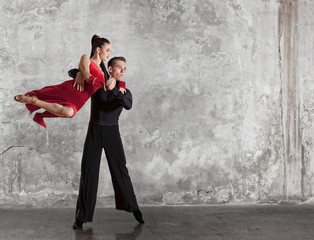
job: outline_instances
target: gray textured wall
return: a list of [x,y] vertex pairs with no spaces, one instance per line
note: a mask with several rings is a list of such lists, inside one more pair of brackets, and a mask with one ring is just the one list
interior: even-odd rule
[[[0,62],[1,78],[0,175],[0,206],[74,206],[78,189],[82,151],[89,118],[90,102],[72,119],[50,119],[46,121],[48,130],[35,124],[23,105],[13,101],[13,95],[68,80],[67,70],[77,65],[81,55],[90,52],[90,39],[94,33],[108,38],[113,44],[113,54],[126,56],[128,69],[125,80],[134,97],[134,106],[132,111],[123,111],[120,122],[122,135],[130,173],[140,204],[188,204],[295,201],[311,199],[313,189],[314,123],[313,43],[314,5],[312,0],[132,0],[125,1],[76,0],[2,0],[0,11]],[[106,161],[103,156],[99,189],[99,206],[109,206],[113,204],[113,191]]]

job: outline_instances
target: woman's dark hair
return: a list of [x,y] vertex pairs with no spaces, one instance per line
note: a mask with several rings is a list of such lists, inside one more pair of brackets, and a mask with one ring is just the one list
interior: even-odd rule
[[[110,44],[109,40],[108,40],[105,38],[101,38],[97,35],[96,34],[94,35],[93,36],[91,40],[92,49],[91,50],[90,58],[92,58],[97,47],[101,48],[104,44]],[[104,64],[105,63],[101,62],[100,66],[103,72],[106,73],[106,69]]]

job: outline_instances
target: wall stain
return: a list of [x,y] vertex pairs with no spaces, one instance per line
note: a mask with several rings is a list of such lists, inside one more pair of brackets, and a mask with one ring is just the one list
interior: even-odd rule
[[12,193],[14,190],[14,184],[18,185],[16,190],[19,192],[21,192],[21,183],[22,163],[21,165],[22,160],[22,156],[23,155],[19,154],[15,162],[15,173],[13,178],[9,184],[9,193]]
[[298,50],[297,46],[298,32],[298,0],[281,0],[280,2],[278,18],[278,38],[279,61],[281,85],[280,97],[281,99],[281,111],[283,139],[284,179],[283,191],[286,198],[302,198],[303,196],[302,190],[300,191],[303,179],[303,172],[301,168],[304,163],[302,159],[301,148],[302,150],[301,141],[302,137],[300,119],[300,97],[299,80],[297,76],[298,68]]

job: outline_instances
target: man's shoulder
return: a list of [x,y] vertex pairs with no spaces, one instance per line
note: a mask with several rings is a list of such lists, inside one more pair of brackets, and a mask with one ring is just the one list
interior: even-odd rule
[[97,90],[96,91],[92,96],[92,98],[99,97],[103,97],[107,95],[108,91],[106,91],[102,88],[100,88]]

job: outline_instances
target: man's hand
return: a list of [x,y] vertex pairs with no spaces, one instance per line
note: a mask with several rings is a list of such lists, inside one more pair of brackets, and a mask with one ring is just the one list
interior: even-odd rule
[[119,88],[119,91],[123,94],[125,94],[126,93],[126,89],[122,88]]
[[110,90],[112,90],[116,85],[116,80],[112,77],[111,77],[107,80],[106,85],[106,87]]
[[79,91],[83,91],[84,89],[84,84],[85,82],[82,72],[78,72],[74,82],[73,87],[77,87],[75,88]]

